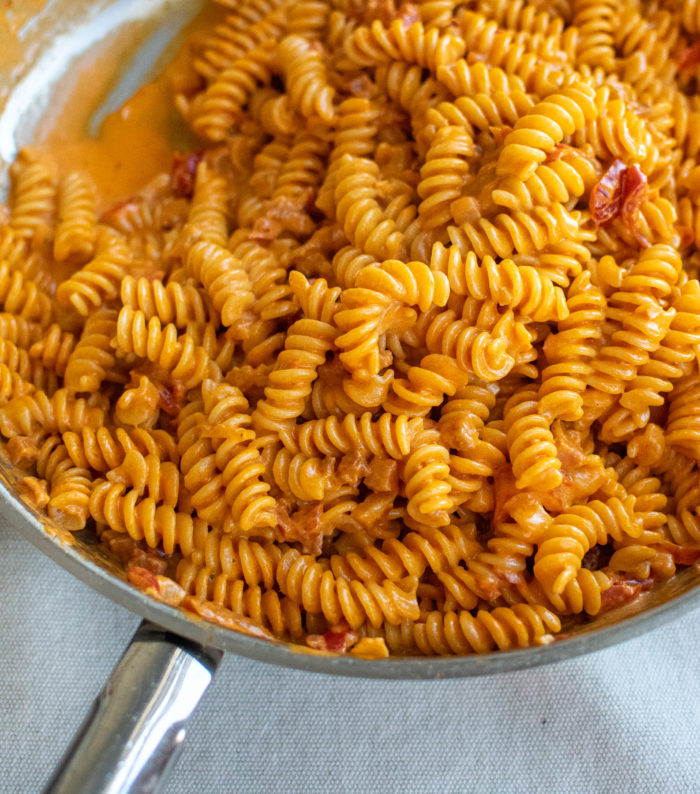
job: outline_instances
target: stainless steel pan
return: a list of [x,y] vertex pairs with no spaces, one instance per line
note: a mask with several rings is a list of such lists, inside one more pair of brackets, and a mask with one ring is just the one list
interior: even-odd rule
[[[208,685],[223,650],[282,666],[333,674],[399,679],[430,679],[500,673],[554,662],[606,647],[639,634],[700,605],[700,570],[690,569],[636,601],[577,628],[551,645],[512,652],[453,658],[400,658],[373,661],[317,653],[292,645],[266,641],[218,627],[156,601],[128,585],[121,569],[89,531],[70,535],[19,502],[12,487],[17,475],[4,457],[0,461],[0,504],[4,516],[34,545],[81,580],[145,619],[47,790],[58,792],[154,792],[184,739],[184,724]],[[46,128],[47,106],[69,92],[74,60],[96,49],[117,53],[118,62],[126,65],[106,92],[103,104],[84,119],[87,131],[125,100],[168,54],[168,45],[203,5],[202,0],[96,0],[16,0],[10,23],[18,29],[14,33],[0,16],[0,197],[7,186],[2,180],[19,147],[40,137]]]

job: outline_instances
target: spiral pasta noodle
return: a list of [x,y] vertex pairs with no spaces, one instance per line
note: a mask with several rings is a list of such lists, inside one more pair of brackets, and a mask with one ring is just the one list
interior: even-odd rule
[[49,398],[44,391],[38,391],[34,394],[16,397],[0,409],[0,431],[7,439],[19,435],[30,435],[38,430],[47,433],[75,431],[85,427],[95,429],[103,423],[104,413],[99,407],[91,406],[83,399],[75,399],[62,388]]
[[[285,344],[285,350],[279,355],[275,368],[270,374],[264,400],[259,403],[253,413],[253,421],[261,428],[272,430],[279,426],[293,421],[303,413],[305,402],[311,391],[311,385],[317,376],[317,369],[324,363],[326,354],[331,350],[337,331],[327,319],[323,319],[323,310],[320,316],[317,312],[298,320],[289,330]],[[336,291],[331,300],[331,312],[335,312]]]
[[179,462],[176,443],[167,431],[161,429],[151,430],[143,428],[117,428],[113,429],[103,426],[96,429],[86,427],[73,431],[67,431],[62,434],[62,440],[71,459],[77,468],[92,469],[99,473],[105,473],[114,469],[121,465],[127,452],[134,449],[143,455],[157,455],[164,460]]
[[52,320],[53,308],[50,299],[35,281],[24,278],[22,272],[18,270],[12,270],[7,262],[2,262],[0,266],[0,302],[3,307],[4,311],[22,319],[47,324]]
[[534,106],[529,113],[517,121],[512,131],[506,138],[497,163],[497,172],[501,175],[511,175],[516,178],[525,179],[533,174],[538,164],[545,160],[547,154],[553,150],[556,144],[598,117],[598,109],[594,101],[594,91],[587,85],[579,83],[549,96],[542,102]]
[[436,28],[426,31],[421,23],[417,22],[409,27],[400,19],[396,19],[387,29],[379,20],[374,20],[368,28],[364,26],[357,29],[345,43],[345,53],[352,64],[358,66],[367,66],[376,65],[394,60],[404,60],[434,71],[440,66],[452,62],[464,53],[465,43],[460,37],[447,33],[442,36]]
[[232,15],[226,17],[208,33],[201,46],[201,50],[194,60],[193,65],[197,72],[210,82],[215,81],[219,74],[248,52],[276,38],[282,33],[287,13],[282,2],[270,3],[270,8],[263,10],[263,14],[259,19],[242,21],[240,17]]
[[122,278],[127,275],[132,259],[130,250],[121,238],[104,232],[98,239],[95,257],[69,278],[58,286],[56,297],[60,305],[66,308],[71,307],[84,317],[118,295]]
[[498,607],[491,611],[479,610],[476,616],[466,611],[441,613],[436,611],[428,613],[422,621],[415,623],[413,627],[414,641],[420,652],[426,655],[440,655],[482,653],[495,649],[504,650],[545,642],[560,629],[560,622],[555,614],[542,605],[532,606],[522,604],[510,608]]
[[196,238],[224,247],[226,246],[228,239],[227,212],[227,192],[225,179],[208,168],[206,163],[202,162],[198,165],[192,201],[188,213],[188,231]]
[[330,456],[347,454],[358,451],[368,455],[386,455],[399,461],[408,454],[415,436],[422,428],[423,424],[419,418],[410,419],[406,416],[393,417],[387,413],[375,422],[370,412],[365,412],[359,417],[349,414],[341,421],[335,416],[310,421],[293,427],[280,433],[280,439],[288,450],[295,453],[301,452],[309,456],[316,454]]
[[97,233],[96,225],[95,188],[85,178],[78,174],[71,174],[62,180],[59,189],[58,213],[59,217],[54,244],[54,256],[57,261],[62,261],[74,255],[88,260],[94,250]]
[[239,319],[243,312],[254,300],[250,282],[245,271],[235,259],[226,250],[211,242],[199,242],[190,248],[187,257],[187,269],[205,288],[214,306],[220,314],[224,325],[229,326]]
[[595,501],[572,508],[556,517],[541,537],[535,560],[534,575],[544,588],[555,595],[560,595],[579,571],[582,559],[592,546],[607,543],[609,537],[619,540],[623,534],[634,536],[641,534],[641,526],[633,522],[633,502],[626,504],[614,497],[605,502]]
[[143,311],[147,319],[156,316],[163,324],[174,323],[180,330],[192,322],[200,324],[206,323],[210,317],[210,311],[199,289],[194,285],[175,282],[164,283],[158,279],[150,280],[144,277],[125,276],[121,284],[121,301],[124,306]]
[[179,336],[173,324],[162,327],[158,318],[153,317],[147,322],[143,313],[123,306],[117,319],[115,340],[117,349],[125,353],[132,353],[151,362],[172,373],[173,378],[182,378],[184,383],[190,388],[201,382],[204,378],[216,373],[217,368],[202,346],[196,345],[191,335],[186,332]]
[[45,368],[55,371],[60,376],[64,376],[67,364],[75,346],[75,339],[73,333],[63,332],[58,324],[52,324],[43,334],[29,349],[30,358],[38,359]]
[[362,583],[356,580],[348,581],[342,578],[336,578],[330,570],[324,570],[320,563],[291,549],[281,558],[277,568],[277,578],[281,591],[303,606],[308,613],[322,613],[331,624],[337,624],[344,618],[352,628],[358,628],[367,620],[375,627],[380,627],[385,620],[391,624],[398,624],[403,618],[416,619],[420,613],[410,577],[399,584],[389,581],[382,584],[374,582]]
[[504,410],[504,425],[506,431],[510,456],[517,487],[544,490],[555,488],[562,483],[561,465],[553,438],[546,421],[538,412],[538,406],[534,389],[526,388],[512,395],[506,404]]
[[289,35],[279,45],[280,56],[285,64],[289,102],[307,118],[316,115],[325,121],[330,121],[334,115],[333,101],[334,91],[325,77],[321,55],[315,47],[300,35]]
[[[213,141],[222,141],[234,126],[237,116],[250,99],[256,88],[271,81],[270,58],[269,51],[264,44],[248,52],[219,74],[195,107],[186,108],[186,114],[191,117],[194,130],[203,137]],[[187,103],[180,102],[181,107]]]
[[36,151],[31,149],[23,149],[11,169],[13,180],[13,194],[9,221],[10,228],[17,238],[26,239],[42,232],[43,228],[47,227],[56,211],[56,196],[57,192],[53,170],[50,162]]

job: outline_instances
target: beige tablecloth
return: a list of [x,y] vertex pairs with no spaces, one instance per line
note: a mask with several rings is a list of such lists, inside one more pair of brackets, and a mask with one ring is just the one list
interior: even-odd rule
[[[430,682],[387,682],[336,678],[284,670],[228,655],[191,723],[184,755],[165,789],[168,794],[327,792],[527,792],[700,792],[700,611],[616,648],[546,668],[473,680]],[[138,624],[138,618],[81,584],[9,530],[0,528],[0,791],[15,794],[39,791]]]

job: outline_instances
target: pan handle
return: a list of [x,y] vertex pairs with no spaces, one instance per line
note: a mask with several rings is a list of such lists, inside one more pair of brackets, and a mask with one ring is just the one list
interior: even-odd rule
[[71,746],[45,789],[45,794],[151,794],[156,791],[178,755],[185,737],[185,724],[207,688],[222,657],[221,651],[202,647],[144,621],[138,629],[126,651],[116,666]]

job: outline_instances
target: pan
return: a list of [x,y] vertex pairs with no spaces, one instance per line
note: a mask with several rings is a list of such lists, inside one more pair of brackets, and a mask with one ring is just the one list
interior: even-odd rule
[[[156,791],[184,742],[186,722],[207,687],[224,651],[277,665],[328,674],[391,679],[434,679],[500,673],[557,662],[629,639],[700,606],[700,570],[692,567],[632,602],[577,627],[550,645],[503,653],[437,659],[408,657],[372,660],[333,655],[230,631],[159,602],[128,585],[123,569],[88,529],[71,535],[20,501],[14,487],[19,475],[0,450],[0,507],[7,521],[51,559],[107,597],[145,618],[46,790],[74,794]],[[85,73],[85,67],[99,58],[114,66],[109,75],[89,108],[71,103],[71,112],[89,136],[105,117],[157,73],[173,52],[179,37],[205,4],[200,0],[152,0],[146,4],[141,0],[21,0],[6,10],[0,20],[0,201],[7,189],[7,169],[21,146],[45,139],[58,112],[69,96],[76,96],[76,76]]]

